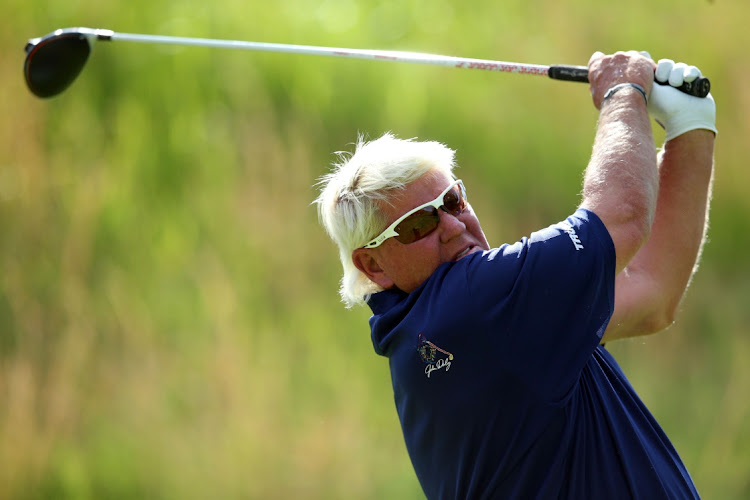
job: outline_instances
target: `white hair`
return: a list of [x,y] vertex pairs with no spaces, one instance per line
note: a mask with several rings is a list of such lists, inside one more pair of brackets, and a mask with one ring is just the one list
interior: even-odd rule
[[399,139],[389,132],[378,139],[368,142],[360,135],[357,141],[354,153],[337,152],[338,161],[332,164],[332,171],[321,178],[318,184],[321,190],[317,200],[319,219],[328,234],[338,247],[343,270],[340,289],[341,298],[347,307],[365,304],[371,294],[383,290],[354,266],[351,253],[365,244],[385,228],[386,221],[381,209],[382,203],[388,203],[395,191],[403,191],[406,186],[427,174],[444,173],[452,178],[455,165],[455,151],[438,142]]

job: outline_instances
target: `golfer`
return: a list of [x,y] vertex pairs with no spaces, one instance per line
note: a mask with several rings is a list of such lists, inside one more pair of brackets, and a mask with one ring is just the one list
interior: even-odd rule
[[[596,52],[589,61],[590,91],[599,115],[591,158],[585,171],[580,206],[570,216],[513,243],[490,247],[461,180],[454,175],[454,152],[440,143],[401,140],[389,134],[369,143],[361,140],[322,181],[318,205],[322,224],[338,246],[344,271],[340,293],[347,306],[366,303],[372,308],[371,333],[375,351],[389,359],[395,402],[409,455],[425,495],[431,499],[698,499],[696,487],[672,444],[633,389],[604,344],[617,339],[657,332],[671,325],[699,258],[707,221],[713,165],[715,107],[713,99],[688,96],[674,88],[701,75],[697,68],[662,59],[657,65],[644,53],[624,52],[608,55]],[[654,144],[650,116],[666,129],[666,142],[658,155]]]

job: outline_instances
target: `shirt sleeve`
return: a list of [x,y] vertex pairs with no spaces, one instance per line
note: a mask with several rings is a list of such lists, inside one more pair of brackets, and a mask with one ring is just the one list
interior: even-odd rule
[[580,209],[564,221],[537,232],[512,245],[505,245],[473,261],[467,269],[467,284],[475,315],[481,325],[479,334],[487,337],[484,341],[492,348],[499,365],[508,370],[547,400],[559,400],[567,394],[580,375],[582,369],[600,342],[614,308],[615,247],[602,221],[592,212]]

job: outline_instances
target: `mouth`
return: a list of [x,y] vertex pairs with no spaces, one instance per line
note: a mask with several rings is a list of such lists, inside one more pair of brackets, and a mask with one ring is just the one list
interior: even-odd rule
[[464,257],[472,252],[475,248],[474,246],[470,246],[458,253],[453,260],[457,261]]

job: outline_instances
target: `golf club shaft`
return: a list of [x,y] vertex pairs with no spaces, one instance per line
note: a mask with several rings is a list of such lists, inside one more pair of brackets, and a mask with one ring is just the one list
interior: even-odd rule
[[224,48],[323,56],[424,64],[460,68],[538,75],[546,75],[556,79],[584,82],[588,81],[588,69],[583,66],[569,66],[559,65],[553,66],[457,57],[404,51],[341,48],[260,42],[152,35],[113,32],[115,31],[98,29],[93,31],[97,40],[126,41],[142,43],[150,43]]

